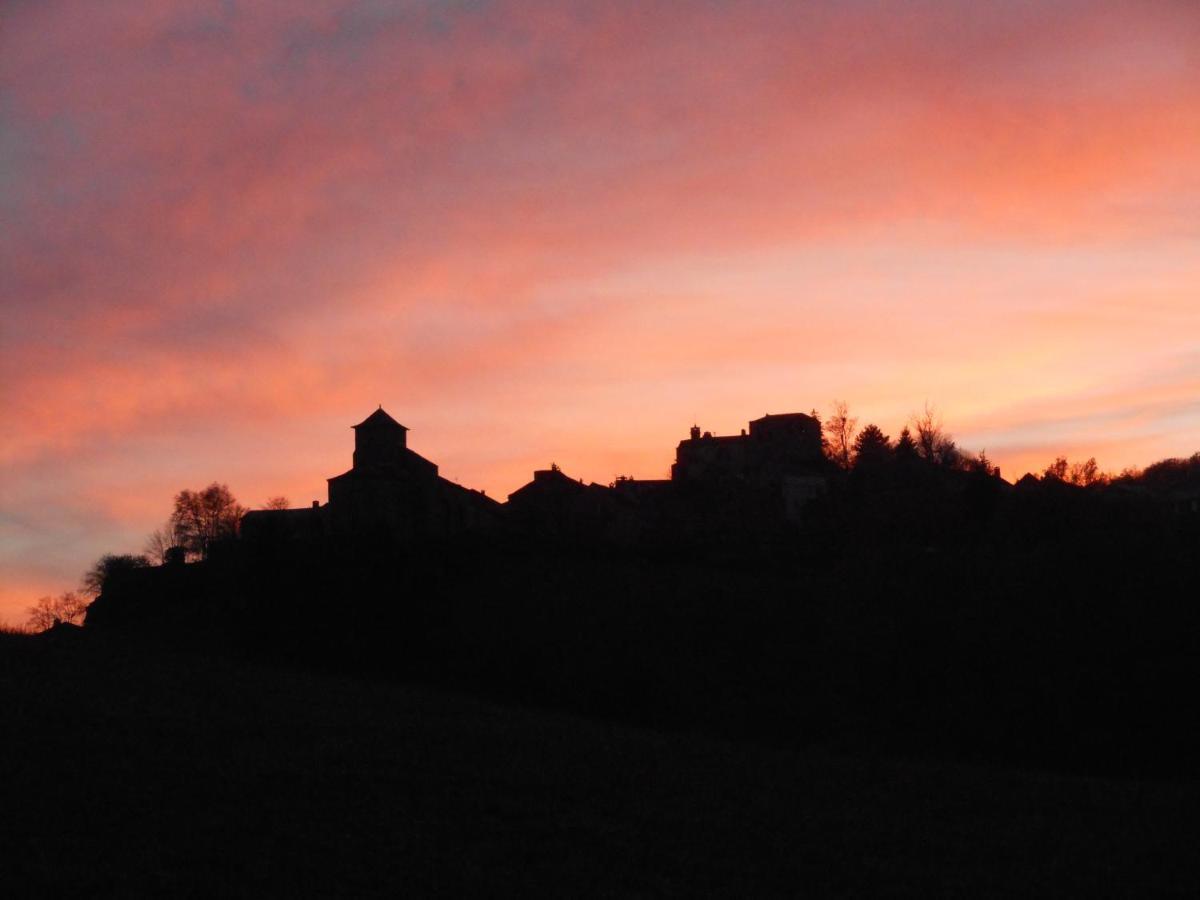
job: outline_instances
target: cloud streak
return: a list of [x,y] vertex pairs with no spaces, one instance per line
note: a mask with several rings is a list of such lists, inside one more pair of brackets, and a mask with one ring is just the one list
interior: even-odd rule
[[222,477],[247,501],[283,491],[305,501],[345,462],[349,423],[380,401],[414,428],[414,442],[464,481],[504,495],[551,457],[587,478],[662,474],[681,430],[697,415],[724,431],[765,410],[823,407],[836,395],[892,430],[928,397],[964,441],[989,448],[1009,473],[1065,450],[1096,455],[1111,468],[1193,450],[1200,430],[1191,365],[1200,339],[1200,14],[1192,2],[675,4],[334,2],[195,5],[164,2],[147,9],[28,4],[11,9],[0,37],[0,256],[5,317],[0,333],[1,505],[10,538],[0,556],[0,583],[11,597],[56,575],[65,588],[99,551],[119,550],[162,518],[173,490]]

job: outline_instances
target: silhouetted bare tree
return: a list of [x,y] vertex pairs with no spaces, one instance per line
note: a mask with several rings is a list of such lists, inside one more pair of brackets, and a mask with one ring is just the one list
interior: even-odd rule
[[1099,469],[1096,461],[1094,457],[1082,462],[1077,462],[1072,464],[1067,474],[1067,479],[1070,483],[1078,486],[1085,487],[1106,482],[1107,478]]
[[952,465],[957,462],[959,454],[955,443],[950,435],[945,431],[940,417],[935,408],[926,402],[923,412],[913,417],[912,426],[916,433],[915,441],[918,454],[926,461],[941,465]]
[[278,495],[268,499],[262,507],[262,509],[269,510],[285,510],[290,508],[290,501],[286,496]]
[[1059,456],[1050,464],[1046,468],[1043,473],[1043,478],[1050,478],[1065,481],[1067,477],[1069,468],[1068,460],[1064,456]]
[[1083,487],[1109,482],[1109,477],[1100,471],[1097,463],[1094,457],[1082,462],[1069,463],[1066,457],[1059,456],[1043,471],[1043,478],[1054,479]]
[[167,562],[167,550],[180,544],[179,538],[175,532],[172,520],[168,520],[166,523],[153,531],[147,538],[143,552],[151,564],[161,565]]
[[854,447],[854,441],[857,428],[857,418],[850,416],[846,401],[835,400],[830,415],[823,426],[830,456],[832,460],[844,469],[849,469],[852,463]]
[[55,597],[45,596],[38,599],[34,605],[28,608],[28,626],[35,631],[45,631],[59,623],[82,624],[89,601],[79,593],[69,591]]
[[226,485],[214,482],[199,492],[185,490],[176,495],[171,525],[181,544],[193,558],[206,558],[213,541],[235,535],[240,520],[247,510],[237,502]]

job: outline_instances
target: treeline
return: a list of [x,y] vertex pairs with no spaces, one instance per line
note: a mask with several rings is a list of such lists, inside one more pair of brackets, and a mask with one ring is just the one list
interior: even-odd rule
[[945,427],[935,408],[927,403],[921,413],[913,415],[894,441],[876,424],[868,424],[859,430],[857,417],[851,416],[845,401],[834,401],[830,414],[823,421],[818,411],[813,410],[811,415],[822,423],[824,451],[827,457],[845,472],[858,467],[877,467],[892,461],[904,463],[917,459],[944,468],[992,475],[994,467],[983,451],[973,454],[960,448]]
[[[912,415],[894,441],[876,424],[867,424],[861,428],[844,401],[834,401],[828,415],[823,418],[816,409],[810,413],[822,423],[824,449],[827,457],[847,473],[857,468],[876,468],[891,462],[905,462],[916,459],[947,469],[988,474],[998,471],[984,451],[972,452],[960,447],[945,427],[936,409],[928,403],[920,413]],[[1141,469],[1133,467],[1114,473],[1101,470],[1095,457],[1074,461],[1058,455],[1039,473],[1042,479],[1083,487],[1114,485],[1143,488],[1158,492],[1177,490],[1200,489],[1200,451],[1184,458],[1167,458]]]

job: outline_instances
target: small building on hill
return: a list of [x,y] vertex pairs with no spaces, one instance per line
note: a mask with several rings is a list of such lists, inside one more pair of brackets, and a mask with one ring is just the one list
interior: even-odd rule
[[549,468],[533,472],[533,480],[509,495],[505,510],[508,524],[521,533],[570,541],[603,542],[631,542],[637,532],[631,505],[610,487],[594,483],[586,484],[563,473],[556,464]]
[[672,481],[737,481],[760,485],[779,483],[786,477],[824,475],[830,466],[823,452],[821,423],[814,417],[801,413],[766,415],[749,423],[749,429],[733,436],[716,436],[693,425],[689,438],[679,443],[671,473]]
[[751,422],[739,435],[716,436],[693,425],[688,439],[679,442],[671,472],[672,482],[681,486],[736,486],[764,490],[782,499],[784,516],[790,520],[799,521],[805,504],[824,491],[831,466],[824,453],[821,422],[815,417],[800,412],[764,416]]
[[586,488],[582,481],[574,479],[564,474],[558,466],[552,463],[549,469],[535,470],[532,481],[508,495],[509,505],[514,508],[530,505],[544,506],[558,504],[576,498],[585,492]]
[[440,476],[437,465],[407,447],[408,429],[380,408],[354,427],[355,443],[351,469],[328,480],[328,514],[330,529],[334,535],[372,534],[403,538],[446,536],[492,525],[498,516],[499,504],[482,493],[465,488]]
[[437,465],[407,447],[408,429],[380,408],[353,427],[355,439],[351,470],[328,479],[328,504],[289,510],[260,510],[249,513],[242,519],[242,537],[248,540],[314,540],[326,537],[342,539],[366,538],[405,539],[443,537],[490,527],[498,521],[500,505],[479,491],[470,490],[440,476]]
[[576,541],[632,544],[653,533],[683,535],[696,531],[710,532],[757,523],[765,527],[782,518],[799,522],[804,505],[824,490],[831,465],[823,454],[820,421],[806,414],[768,415],[750,422],[740,435],[717,436],[693,426],[690,436],[678,445],[670,480],[619,478],[611,485],[587,484],[567,476],[556,465],[534,472],[533,481],[511,493],[505,505],[441,477],[437,465],[408,447],[409,430],[380,407],[355,426],[351,469],[328,479],[328,503],[300,509],[253,511],[242,519],[241,537],[250,542],[297,542],[426,539],[508,527],[520,534]]
[[325,511],[317,500],[308,508],[252,510],[243,515],[238,533],[242,540],[253,542],[312,542],[321,540],[327,535],[327,528]]

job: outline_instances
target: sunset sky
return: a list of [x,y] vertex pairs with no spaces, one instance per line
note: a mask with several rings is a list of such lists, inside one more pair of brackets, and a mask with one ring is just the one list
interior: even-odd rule
[[986,450],[1010,480],[1062,453],[1115,470],[1200,450],[1200,2],[943,1],[939,2],[431,2],[63,3],[9,2],[0,14],[0,618],[15,625],[37,595],[67,590],[102,552],[140,552],[146,534],[166,518],[174,492],[223,480],[250,507],[282,493],[299,506],[325,497],[325,479],[349,468],[353,425],[380,404],[411,429],[410,445],[459,482],[502,498],[551,461],[584,480],[664,476],[690,424],[729,434],[765,412],[827,410],[836,397],[892,435],[929,400],[962,446]]

